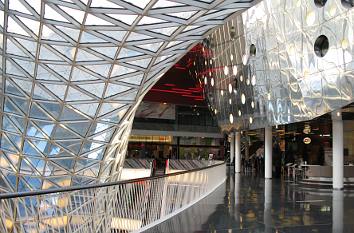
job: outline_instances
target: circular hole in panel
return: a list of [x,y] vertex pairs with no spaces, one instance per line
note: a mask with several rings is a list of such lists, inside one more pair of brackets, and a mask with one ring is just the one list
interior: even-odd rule
[[316,40],[314,46],[314,50],[315,54],[319,57],[324,57],[328,51],[329,47],[329,43],[328,38],[324,35],[320,35]]
[[318,7],[322,7],[326,4],[327,0],[314,0],[315,5]]
[[256,46],[253,44],[251,44],[250,47],[250,54],[251,56],[255,56],[256,54]]
[[342,2],[343,7],[347,8],[351,8],[354,7],[354,0],[341,0],[341,4]]

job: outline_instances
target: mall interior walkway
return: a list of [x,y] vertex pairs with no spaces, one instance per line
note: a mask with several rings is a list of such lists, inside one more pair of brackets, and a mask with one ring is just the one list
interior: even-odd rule
[[330,189],[326,190],[303,188],[299,185],[280,179],[265,180],[264,178],[248,175],[236,175],[228,171],[228,177],[225,183],[211,194],[193,206],[168,220],[150,229],[145,232],[154,233],[158,232],[169,233],[199,233],[210,232],[217,233],[248,232],[299,232],[303,233],[308,232],[354,232],[354,195],[353,190],[349,191],[334,191]]

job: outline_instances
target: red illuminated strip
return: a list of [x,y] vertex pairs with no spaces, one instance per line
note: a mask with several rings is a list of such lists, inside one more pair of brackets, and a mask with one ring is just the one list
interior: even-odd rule
[[177,91],[188,92],[190,93],[195,92],[193,93],[198,92],[199,92],[201,91],[193,90],[186,89],[176,88],[172,88],[172,90]]
[[155,89],[151,89],[150,91],[162,92],[169,93],[183,94],[187,94],[187,95],[192,93],[185,91],[184,92],[178,91],[169,90]]

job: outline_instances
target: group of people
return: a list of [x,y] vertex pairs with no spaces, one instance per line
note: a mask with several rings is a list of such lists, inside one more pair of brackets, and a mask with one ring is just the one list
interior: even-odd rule
[[[251,171],[257,173],[255,174],[263,175],[264,173],[264,147],[263,145],[257,149],[255,153],[251,155],[248,159],[243,159],[243,165],[246,172]],[[280,177],[281,173],[281,169],[285,164],[285,154],[280,148],[279,144],[275,142],[273,145],[272,154],[273,161],[273,165],[272,169],[273,171],[274,177]]]

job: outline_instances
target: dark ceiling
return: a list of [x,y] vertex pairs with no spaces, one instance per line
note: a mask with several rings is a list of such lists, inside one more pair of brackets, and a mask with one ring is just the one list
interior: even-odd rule
[[204,96],[203,91],[203,87],[196,77],[194,66],[197,58],[205,52],[202,48],[202,44],[198,44],[191,50],[160,79],[144,97],[144,101],[163,102],[181,105],[198,106],[207,106]]

